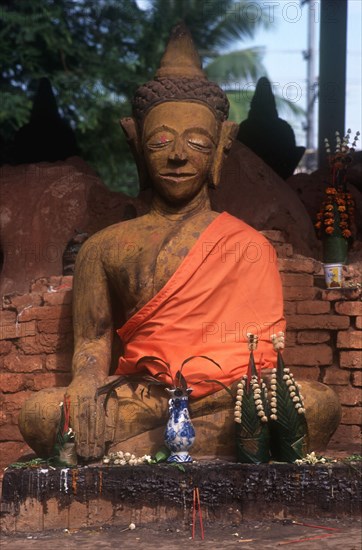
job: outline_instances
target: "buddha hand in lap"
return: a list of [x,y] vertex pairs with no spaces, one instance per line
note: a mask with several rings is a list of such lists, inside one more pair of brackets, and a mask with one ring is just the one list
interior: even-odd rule
[[[134,102],[134,117],[121,122],[136,156],[141,179],[152,186],[153,196],[149,214],[111,226],[93,236],[82,246],[76,262],[73,312],[75,347],[72,367],[73,379],[69,387],[41,391],[25,404],[20,417],[20,427],[25,439],[40,456],[50,456],[60,415],[58,404],[66,393],[71,403],[71,425],[75,433],[78,455],[86,459],[101,457],[107,445],[136,440],[144,433],[164,425],[167,414],[167,393],[159,388],[147,392],[127,386],[117,389],[117,398],[110,400],[106,418],[102,399],[95,399],[97,389],[109,381],[113,339],[120,337],[124,347],[114,374],[135,374],[138,360],[145,356],[157,356],[170,363],[174,374],[178,370],[183,360],[190,356],[208,356],[222,366],[221,371],[212,363],[199,357],[188,363],[183,372],[192,390],[191,414],[200,421],[199,444],[207,442],[210,455],[218,455],[220,436],[233,438],[232,399],[218,386],[205,380],[219,380],[229,386],[245,373],[248,361],[246,332],[258,333],[262,368],[270,368],[276,358],[269,339],[272,333],[284,329],[282,294],[274,250],[258,232],[232,216],[211,211],[207,186],[217,185],[222,161],[230,146],[236,129],[234,124],[227,122],[228,104],[226,97],[219,87],[207,81],[190,37],[183,27],[178,27],[172,36],[155,79],[137,90]],[[153,362],[145,362],[137,369],[155,374],[159,367]],[[220,414],[218,424],[207,422],[211,414]]]

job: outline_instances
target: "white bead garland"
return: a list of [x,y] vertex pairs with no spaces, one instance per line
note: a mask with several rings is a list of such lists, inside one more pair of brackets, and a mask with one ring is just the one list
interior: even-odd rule
[[[295,382],[293,375],[288,367],[284,367],[283,370],[282,380],[283,380],[288,389],[289,395],[299,415],[305,413],[305,410],[303,401],[303,397],[300,392],[301,386]],[[272,368],[271,385],[270,387],[271,391],[271,398],[270,402],[271,406],[271,420],[277,420],[277,368]],[[274,349],[278,353],[285,348],[285,337],[283,332],[279,332],[276,334],[271,335],[271,339]]]

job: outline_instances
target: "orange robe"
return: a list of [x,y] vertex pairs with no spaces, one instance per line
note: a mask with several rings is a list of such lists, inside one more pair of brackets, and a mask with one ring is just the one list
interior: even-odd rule
[[[240,220],[224,212],[217,217],[203,232],[177,270],[161,290],[117,331],[124,345],[124,354],[119,360],[116,374],[134,374],[137,361],[144,356],[157,356],[169,362],[173,376],[186,358],[195,355],[206,355],[218,363],[222,370],[206,359],[196,358],[186,364],[182,372],[193,391],[191,397],[198,398],[220,390],[221,386],[211,382],[196,383],[210,379],[219,380],[227,385],[240,378],[247,370],[249,354],[246,335],[250,332],[259,335],[259,343],[255,358],[262,368],[271,368],[276,359],[270,340],[271,334],[285,329],[281,283],[274,248],[260,233]],[[137,370],[155,373],[165,369],[161,364],[150,361]],[[170,383],[170,378],[162,375],[160,379]]]

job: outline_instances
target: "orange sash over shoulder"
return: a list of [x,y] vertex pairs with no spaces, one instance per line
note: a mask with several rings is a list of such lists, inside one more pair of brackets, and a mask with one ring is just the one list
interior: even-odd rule
[[[226,213],[222,213],[207,227],[174,274],[163,288],[117,332],[124,345],[124,354],[120,359],[116,374],[134,374],[137,361],[144,356],[157,356],[170,363],[173,375],[179,369],[183,360],[193,355],[206,355],[221,365],[222,371],[210,362],[201,358],[194,359],[185,365],[183,372],[189,386],[193,388],[192,398],[201,397],[222,389],[218,384],[204,382],[194,386],[196,382],[208,379],[217,379],[228,385],[242,376],[247,370],[249,353],[245,336],[250,332],[259,335],[259,344],[255,356],[257,362],[261,361],[261,368],[270,368],[276,358],[270,340],[270,335],[285,328],[281,282],[277,266],[275,251],[270,243],[258,232],[240,220]],[[144,366],[151,373],[160,372],[160,365],[150,362]],[[171,382],[166,376],[163,381]]]

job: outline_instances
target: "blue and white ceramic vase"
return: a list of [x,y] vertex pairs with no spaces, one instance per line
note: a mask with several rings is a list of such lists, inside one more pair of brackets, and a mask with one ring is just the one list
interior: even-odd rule
[[188,404],[188,395],[192,390],[187,388],[186,393],[181,390],[181,389],[167,389],[171,395],[169,402],[169,419],[166,427],[165,436],[165,445],[171,452],[167,460],[170,463],[181,463],[192,462],[192,458],[188,451],[194,443],[195,437],[195,431],[189,415]]

